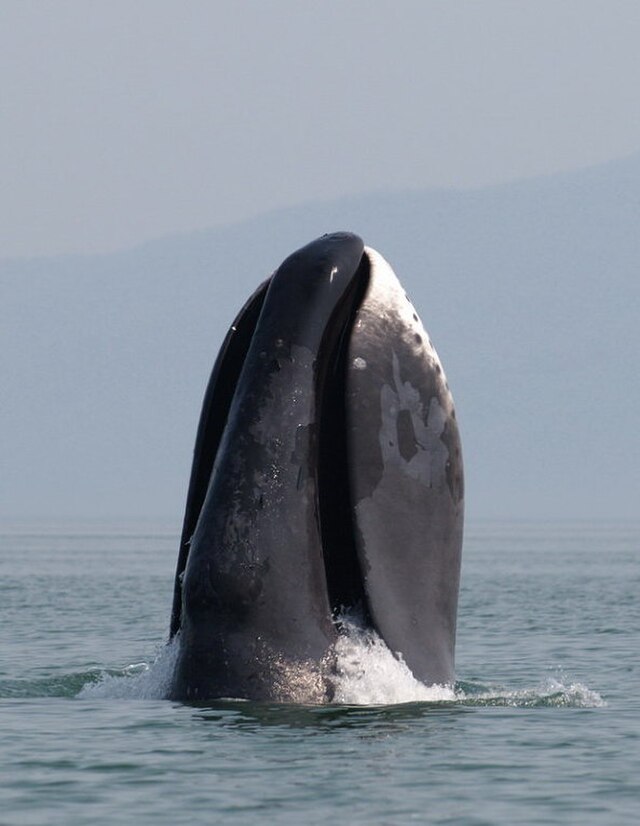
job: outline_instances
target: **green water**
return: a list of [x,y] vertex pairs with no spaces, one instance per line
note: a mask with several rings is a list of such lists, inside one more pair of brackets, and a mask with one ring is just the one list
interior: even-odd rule
[[177,536],[154,525],[41,525],[35,524],[0,528],[0,824],[328,823],[593,824],[637,823],[640,806],[640,524],[476,524],[469,527],[465,542],[455,690],[429,690],[416,685],[393,657],[377,642],[355,637],[343,649],[344,696],[350,704],[313,708],[224,701],[201,709],[158,699],[170,669],[170,650],[153,663],[167,630]]

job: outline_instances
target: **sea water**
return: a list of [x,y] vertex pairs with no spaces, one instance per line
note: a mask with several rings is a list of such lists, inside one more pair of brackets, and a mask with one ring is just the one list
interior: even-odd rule
[[353,624],[339,645],[338,703],[323,707],[285,706],[228,700],[197,707],[162,700],[175,652],[165,646],[177,549],[176,530],[156,524],[0,525],[0,824],[8,824],[258,824],[396,824],[637,823],[640,816],[640,523],[488,523],[476,522],[466,529],[458,626],[457,684],[447,687],[424,687],[376,636]]

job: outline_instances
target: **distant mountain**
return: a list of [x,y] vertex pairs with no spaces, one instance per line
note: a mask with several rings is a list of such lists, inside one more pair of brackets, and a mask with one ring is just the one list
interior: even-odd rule
[[292,250],[326,231],[355,230],[390,261],[418,309],[438,348],[456,399],[465,453],[468,513],[482,517],[636,517],[640,480],[640,155],[593,169],[480,190],[380,193],[275,212],[237,225],[162,240],[114,255],[0,261],[0,360],[4,382],[0,412],[0,518],[148,516],[180,523],[200,402],[209,371],[227,327],[244,298]]

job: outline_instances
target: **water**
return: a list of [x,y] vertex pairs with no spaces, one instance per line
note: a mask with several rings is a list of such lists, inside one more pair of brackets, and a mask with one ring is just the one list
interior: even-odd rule
[[476,523],[467,530],[459,621],[456,687],[428,689],[418,684],[378,640],[355,629],[341,644],[340,705],[313,708],[226,701],[201,709],[158,699],[170,670],[172,652],[158,646],[166,636],[177,545],[175,532],[155,525],[5,525],[0,528],[0,824],[207,824],[302,823],[397,824],[409,822],[466,824],[565,823],[596,824],[636,823],[640,806],[640,563],[640,524],[570,524]]

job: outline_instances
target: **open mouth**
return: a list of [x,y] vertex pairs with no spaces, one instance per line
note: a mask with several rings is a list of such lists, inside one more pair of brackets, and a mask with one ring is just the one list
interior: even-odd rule
[[329,602],[334,620],[338,620],[340,613],[356,608],[368,625],[371,621],[355,537],[357,528],[354,516],[353,500],[350,482],[347,407],[347,376],[349,341],[356,316],[369,284],[370,268],[368,255],[364,252],[347,299],[339,305],[326,330],[322,350],[325,354],[316,378],[319,428],[317,478],[318,506],[322,547]]
[[225,339],[207,387],[197,436],[175,582],[171,637],[181,630],[176,697],[197,689],[211,696],[279,696],[267,662],[321,662],[337,639],[343,613],[355,610],[394,652],[400,652],[416,678],[428,684],[452,681],[463,518],[463,481],[461,447],[452,398],[438,356],[414,308],[388,263],[353,234],[338,233],[320,238],[290,256],[244,305]]

